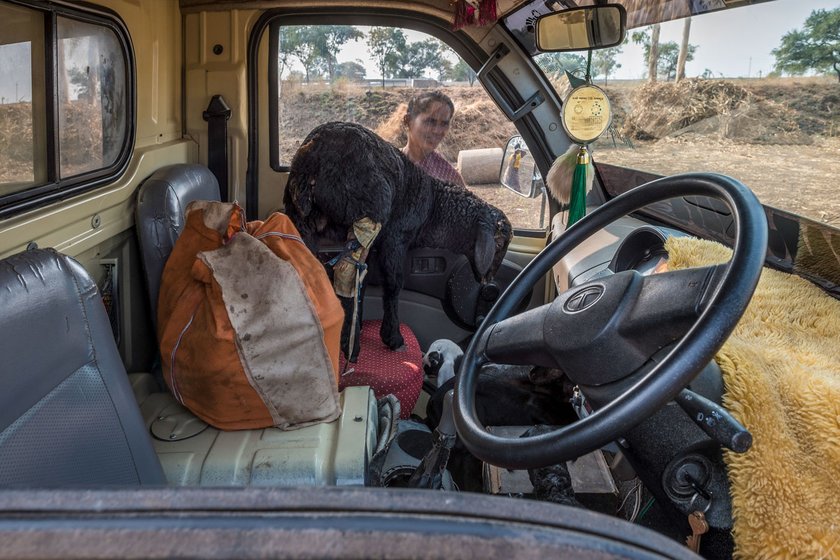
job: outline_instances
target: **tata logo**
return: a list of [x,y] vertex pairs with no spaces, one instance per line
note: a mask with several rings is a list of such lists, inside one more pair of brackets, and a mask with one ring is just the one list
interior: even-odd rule
[[565,302],[564,309],[570,313],[576,313],[584,310],[595,304],[602,296],[604,292],[604,287],[600,285],[592,285],[584,288],[575,293]]

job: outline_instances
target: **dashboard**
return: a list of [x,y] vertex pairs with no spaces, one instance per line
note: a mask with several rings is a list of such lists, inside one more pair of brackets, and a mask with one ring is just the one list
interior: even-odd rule
[[[570,288],[606,275],[628,270],[635,270],[644,275],[652,274],[668,257],[664,244],[666,239],[671,236],[686,236],[683,232],[672,228],[653,226],[631,216],[625,216],[596,233],[554,265],[553,272],[558,291],[562,292]],[[554,226],[551,232],[562,231],[563,227]]]

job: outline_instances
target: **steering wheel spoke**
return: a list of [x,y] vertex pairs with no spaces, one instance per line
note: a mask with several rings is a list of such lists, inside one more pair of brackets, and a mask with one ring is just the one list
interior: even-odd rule
[[546,318],[551,313],[552,303],[525,312],[494,324],[488,331],[481,343],[483,347],[483,353],[487,360],[498,364],[521,365],[535,365],[553,368],[558,367],[558,363],[546,343],[544,330]]

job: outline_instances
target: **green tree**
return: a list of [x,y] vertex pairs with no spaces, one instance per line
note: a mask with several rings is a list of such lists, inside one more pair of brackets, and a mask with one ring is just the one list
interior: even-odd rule
[[399,68],[399,53],[407,48],[407,39],[405,34],[402,30],[388,27],[373,27],[369,33],[367,39],[367,43],[371,55],[376,62],[381,74],[382,86],[384,89],[386,77],[391,77],[395,76]]
[[685,78],[685,65],[687,61],[689,46],[690,46],[689,41],[692,17],[687,17],[684,21],[683,33],[677,63],[676,75],[675,82]]
[[559,79],[563,76],[565,71],[577,76],[583,77],[586,70],[586,58],[576,54],[557,52],[539,54],[538,64],[545,74],[551,79],[555,80]]
[[438,69],[437,75],[437,79],[442,82],[445,81],[454,80],[455,66],[452,61],[446,58],[442,58],[441,63]]
[[654,82],[657,80],[658,68],[661,47],[659,42],[660,32],[660,24],[655,24],[643,30],[633,32],[630,39],[635,43],[643,46],[645,60],[648,66],[648,80]]
[[287,69],[291,70],[292,60],[293,56],[291,52],[284,50],[282,43],[282,37],[281,39],[281,44],[278,50],[278,76],[282,78],[286,70]]
[[279,47],[280,71],[288,65],[290,56],[297,57],[304,69],[306,83],[313,77],[324,73],[331,82],[335,79],[336,58],[341,46],[349,41],[362,38],[364,34],[354,26],[290,26],[282,28]]
[[459,58],[457,63],[454,66],[452,70],[451,79],[458,81],[467,81],[471,87],[476,80],[477,74],[463,59]]
[[[648,80],[655,82],[658,77],[662,77],[671,81],[676,76],[679,56],[680,56],[680,47],[676,42],[672,41],[664,43],[658,43],[654,49],[652,34],[647,30],[632,33],[631,41],[642,46],[644,58],[651,64],[654,50],[656,51],[655,65],[649,67]],[[685,55],[685,61],[692,61],[697,49],[697,45],[687,44]]]
[[597,50],[593,52],[591,72],[591,76],[594,78],[600,75],[604,75],[604,85],[607,85],[609,75],[615,70],[621,68],[621,64],[617,61],[617,57],[623,52],[623,45],[619,45],[611,48]]
[[364,80],[366,76],[366,71],[364,66],[360,63],[356,61],[349,61],[338,64],[335,69],[335,79],[346,78],[353,82],[359,82]]
[[305,82],[309,83],[311,78],[318,73],[317,65],[322,49],[318,42],[324,38],[317,30],[317,26],[290,26],[282,28],[279,47],[281,56],[286,55],[296,57],[304,69]]
[[91,100],[95,92],[95,86],[89,67],[85,70],[79,67],[69,67],[67,71],[69,81],[76,89],[76,98]]
[[364,33],[358,29],[352,26],[340,25],[332,25],[328,26],[317,26],[318,30],[323,33],[321,56],[326,68],[328,77],[331,83],[337,76],[335,74],[335,68],[337,64],[337,55],[343,45],[350,41],[364,38]]
[[443,57],[441,44],[437,39],[430,38],[425,40],[408,44],[406,49],[401,52],[399,58],[399,69],[396,77],[413,78],[422,77],[427,69],[438,70],[443,66]]
[[776,57],[775,70],[782,72],[786,72],[790,74],[801,74],[811,70],[828,73],[832,68],[840,82],[840,7],[832,10],[813,10],[805,22],[803,30],[790,31],[782,37],[780,46],[770,52]]
[[[677,74],[677,70],[680,50],[680,46],[674,41],[660,44],[660,55],[657,69],[659,76],[667,80],[675,80]],[[697,46],[689,44],[686,53],[686,62],[693,61]]]

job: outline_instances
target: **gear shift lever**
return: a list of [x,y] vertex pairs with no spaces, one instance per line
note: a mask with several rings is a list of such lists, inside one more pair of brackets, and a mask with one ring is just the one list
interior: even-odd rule
[[456,437],[452,404],[455,391],[451,390],[445,394],[441,418],[438,426],[433,433],[431,450],[423,457],[421,462],[409,480],[407,486],[413,488],[442,489],[444,485],[444,477],[451,450],[454,446]]

